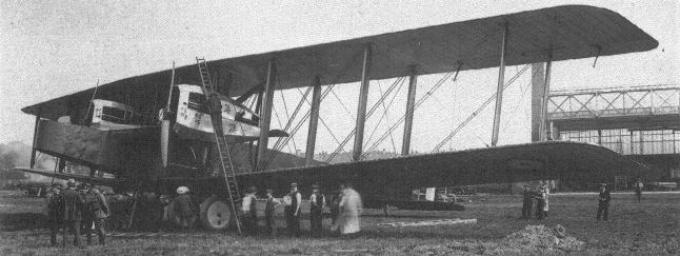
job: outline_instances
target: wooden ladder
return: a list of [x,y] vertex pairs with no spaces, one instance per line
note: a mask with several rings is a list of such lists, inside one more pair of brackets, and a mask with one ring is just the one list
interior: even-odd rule
[[228,199],[231,205],[232,212],[238,233],[242,234],[241,225],[237,210],[237,204],[241,199],[238,184],[236,178],[236,174],[231,155],[229,146],[226,141],[222,124],[222,110],[220,101],[214,86],[211,81],[206,61],[204,58],[196,58],[202,84],[203,93],[207,100],[205,103],[208,107],[214,132],[217,149],[219,153],[219,162],[227,188],[228,194]]

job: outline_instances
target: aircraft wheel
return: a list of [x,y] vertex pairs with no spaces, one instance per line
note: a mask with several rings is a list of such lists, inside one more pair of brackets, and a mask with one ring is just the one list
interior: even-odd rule
[[213,196],[208,198],[201,203],[200,210],[200,218],[201,222],[206,229],[215,231],[224,230],[229,227],[232,221],[232,213],[230,205],[223,199]]

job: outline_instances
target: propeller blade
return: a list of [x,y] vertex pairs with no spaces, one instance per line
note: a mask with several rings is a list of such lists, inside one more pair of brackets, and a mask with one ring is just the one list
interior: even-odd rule
[[170,120],[162,120],[161,123],[160,143],[161,149],[161,156],[163,168],[168,166],[169,155],[170,135],[171,124]]
[[160,148],[162,164],[164,168],[168,166],[169,161],[170,147],[171,124],[170,115],[171,111],[171,106],[172,94],[175,81],[175,63],[173,60],[171,76],[171,81],[168,93],[168,99],[165,108],[159,110],[159,120],[161,121],[160,144]]

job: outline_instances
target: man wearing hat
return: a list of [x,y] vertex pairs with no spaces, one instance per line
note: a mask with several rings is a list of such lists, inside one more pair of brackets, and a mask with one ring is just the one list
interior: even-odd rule
[[81,246],[80,232],[84,201],[80,194],[76,190],[76,184],[75,180],[71,179],[67,181],[67,189],[62,193],[63,203],[63,218],[65,226],[64,228],[63,243],[65,247],[66,235],[66,231],[68,227],[74,235],[74,245]]
[[287,226],[288,230],[291,235],[299,236],[300,224],[300,204],[302,200],[302,197],[298,190],[298,186],[297,183],[291,183],[290,193],[288,193],[289,200],[285,200],[286,205],[285,207],[285,211]]
[[52,246],[57,246],[57,234],[63,223],[63,201],[61,193],[62,188],[60,184],[54,183],[51,187],[47,194],[47,206],[48,224],[50,231],[50,241]]
[[312,235],[316,236],[320,236],[322,233],[322,215],[323,209],[326,204],[325,197],[320,191],[318,184],[312,184],[312,193],[310,197],[310,217],[311,231]]
[[255,186],[250,186],[247,191],[243,198],[242,203],[241,209],[242,215],[242,221],[245,232],[251,234],[257,234],[257,225],[256,202],[256,194],[257,190]]
[[598,198],[598,209],[596,219],[599,221],[601,218],[605,221],[609,220],[608,219],[608,213],[609,203],[611,199],[611,196],[606,183],[602,183],[600,187],[600,192]]

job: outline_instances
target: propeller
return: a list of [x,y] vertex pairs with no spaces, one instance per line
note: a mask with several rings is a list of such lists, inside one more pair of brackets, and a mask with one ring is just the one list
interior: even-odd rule
[[163,168],[168,166],[170,150],[171,121],[171,106],[172,94],[174,86],[175,80],[175,63],[173,62],[171,74],[171,80],[166,107],[159,110],[159,119],[161,123],[160,142],[160,149]]

